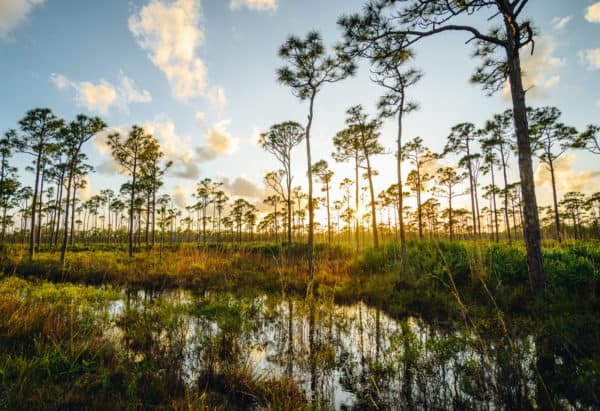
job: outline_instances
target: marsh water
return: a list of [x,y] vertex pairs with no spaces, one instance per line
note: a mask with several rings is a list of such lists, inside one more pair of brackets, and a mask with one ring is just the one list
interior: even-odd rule
[[[290,378],[316,409],[521,409],[534,407],[545,386],[540,380],[537,365],[539,350],[535,336],[482,338],[472,330],[442,321],[427,321],[417,315],[395,320],[376,307],[370,307],[361,302],[349,305],[336,305],[331,298],[298,298],[282,294],[241,296],[231,294],[178,292],[156,294],[144,292],[126,293],[107,308],[116,325],[110,331],[140,363],[150,355],[167,355],[174,378],[180,378],[187,384],[214,389],[210,385],[220,386],[224,395],[236,396],[218,377],[226,371],[236,370],[255,379]],[[552,356],[556,363],[563,361],[559,356]],[[564,399],[563,404],[569,409],[569,402]]]

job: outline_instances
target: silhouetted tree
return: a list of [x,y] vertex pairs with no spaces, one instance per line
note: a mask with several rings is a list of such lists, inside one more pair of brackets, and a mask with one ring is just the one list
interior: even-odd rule
[[324,160],[320,160],[313,165],[313,172],[319,179],[319,180],[324,187],[323,188],[326,194],[326,200],[327,222],[328,239],[328,243],[331,244],[332,236],[331,224],[330,207],[330,184],[334,173],[330,170],[326,161]]
[[29,236],[29,245],[28,256],[31,261],[34,255],[36,232],[36,220],[40,195],[43,190],[43,178],[42,174],[50,152],[55,147],[54,140],[58,132],[64,124],[64,121],[55,116],[50,108],[39,108],[28,111],[24,118],[19,121],[20,129],[24,134],[22,137],[22,150],[26,153],[34,156],[34,172],[35,180],[33,190],[33,196],[31,204],[31,226]]
[[588,125],[585,131],[580,134],[573,142],[572,147],[584,149],[594,154],[600,155],[600,126],[594,125]]
[[291,173],[291,153],[294,147],[300,144],[305,135],[304,130],[300,124],[290,121],[271,126],[268,132],[262,134],[260,138],[259,143],[264,149],[274,155],[281,164],[285,175],[285,190],[279,193],[286,203],[287,211],[287,243],[288,262],[291,257],[292,229],[292,209],[291,194],[293,177]]
[[357,253],[359,250],[359,217],[358,213],[360,200],[359,191],[360,184],[359,179],[359,170],[364,159],[363,153],[357,133],[350,127],[349,127],[337,133],[333,140],[333,143],[336,151],[332,155],[335,161],[340,162],[344,162],[352,159],[354,163],[353,165],[355,177],[354,176],[355,196],[355,211],[354,215],[355,219],[355,241]]
[[424,165],[436,159],[436,155],[423,145],[423,140],[419,137],[415,137],[414,139],[406,143],[402,149],[403,159],[408,160],[416,167],[407,177],[407,184],[415,191],[417,199],[417,213],[419,237],[423,239],[423,218],[421,194],[424,189],[425,182],[431,177],[422,171]]
[[578,136],[577,129],[564,125],[558,121],[561,115],[560,109],[553,107],[542,107],[544,108],[531,109],[530,114],[532,145],[532,149],[539,159],[543,163],[547,166],[551,177],[556,235],[559,242],[561,241],[560,219],[558,205],[555,170],[555,163],[573,144],[576,140]]
[[20,143],[17,134],[15,130],[8,130],[0,140],[0,207],[2,211],[0,242],[4,241],[8,221],[7,213],[12,204],[11,201],[17,192],[20,184],[17,178],[17,168],[10,165],[9,160],[19,147]]
[[141,127],[134,125],[126,137],[118,133],[113,133],[108,136],[108,144],[111,149],[112,155],[126,173],[132,177],[128,187],[129,201],[129,218],[128,241],[128,253],[131,258],[133,255],[133,244],[134,214],[136,210],[136,201],[138,193],[138,180],[143,157],[152,136]]
[[69,226],[69,212],[71,196],[71,190],[74,190],[74,182],[75,176],[86,168],[84,163],[86,159],[85,155],[82,151],[82,146],[96,134],[105,128],[106,124],[98,117],[91,118],[81,114],[77,118],[62,129],[59,136],[60,144],[65,152],[66,157],[65,162],[66,180],[67,184],[66,189],[67,193],[65,210],[64,227],[61,250],[60,263],[64,267],[67,248]]
[[450,239],[452,242],[454,239],[454,232],[453,201],[455,197],[464,194],[457,191],[456,186],[462,183],[465,179],[465,175],[457,173],[456,169],[452,167],[442,167],[437,170],[435,179],[436,185],[434,192],[443,196],[448,202],[448,224]]
[[491,120],[487,121],[483,131],[488,137],[481,140],[481,145],[484,152],[495,151],[498,153],[498,159],[502,168],[504,184],[503,195],[504,193],[504,213],[505,227],[510,244],[512,239],[508,214],[508,187],[509,185],[507,175],[508,162],[510,153],[514,149],[514,145],[511,140],[513,135],[512,118],[512,111],[508,110],[501,114],[496,114]]
[[475,126],[471,123],[461,123],[453,126],[450,134],[447,139],[447,142],[444,148],[444,154],[451,153],[459,155],[459,164],[466,168],[469,177],[469,181],[472,217],[474,226],[474,233],[480,236],[480,226],[479,211],[477,207],[477,187],[475,177],[474,162],[477,156],[474,150],[473,145],[476,140],[477,132]]
[[[345,32],[346,48],[368,48],[385,38],[392,44],[391,51],[404,50],[425,38],[448,32],[464,32],[476,43],[475,56],[483,60],[470,80],[481,84],[489,94],[497,92],[508,82],[511,94],[519,160],[519,166],[524,213],[528,269],[531,287],[534,292],[539,293],[545,289],[545,277],[541,252],[541,238],[536,198],[525,94],[523,83],[520,50],[529,45],[533,52],[534,32],[531,22],[523,17],[528,0],[481,0],[459,1],[437,0],[373,0],[367,4],[362,15],[343,16],[338,20]],[[476,27],[485,21],[489,22],[487,31]]]
[[289,37],[279,49],[279,56],[289,64],[277,70],[278,81],[291,88],[294,95],[303,101],[308,100],[309,106],[307,124],[305,131],[307,153],[308,195],[309,228],[308,239],[308,251],[309,277],[311,281],[314,277],[314,222],[313,199],[312,166],[310,143],[310,135],[312,127],[314,111],[314,104],[316,96],[325,84],[339,81],[353,74],[356,69],[355,64],[349,59],[343,55],[333,56],[328,55],[319,32],[309,32],[305,39],[294,36]]
[[363,158],[365,163],[366,175],[369,185],[371,216],[371,222],[373,235],[374,249],[379,249],[379,242],[376,213],[376,202],[373,183],[373,176],[375,172],[371,164],[371,157],[383,153],[384,149],[379,142],[379,130],[381,123],[378,119],[368,120],[367,116],[363,111],[362,106],[358,105],[350,108],[347,112],[347,116],[346,122],[351,132],[355,134]]

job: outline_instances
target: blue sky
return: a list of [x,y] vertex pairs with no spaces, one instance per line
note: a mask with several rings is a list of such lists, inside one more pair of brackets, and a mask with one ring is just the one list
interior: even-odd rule
[[[81,112],[100,116],[112,127],[122,130],[133,124],[144,124],[163,142],[165,153],[176,163],[164,189],[183,204],[201,177],[225,179],[229,194],[259,197],[263,193],[262,176],[279,165],[256,145],[257,135],[276,122],[291,120],[305,123],[306,107],[275,81],[275,70],[283,63],[277,56],[277,49],[289,34],[303,35],[311,29],[319,30],[328,44],[334,44],[341,36],[335,20],[342,14],[360,10],[365,0],[138,0],[134,1],[114,0],[0,0],[0,130],[12,129],[29,108],[48,106],[68,121]],[[540,33],[533,57],[524,56],[530,105],[555,105],[563,111],[563,122],[582,128],[587,124],[600,122],[600,2],[589,0],[531,0],[528,11]],[[470,57],[472,48],[463,44],[468,38],[458,33],[425,41],[417,46],[414,64],[425,72],[425,78],[409,92],[422,108],[406,120],[405,137],[421,136],[432,150],[441,150],[451,126],[468,120],[480,125],[495,113],[510,107],[505,95],[486,97],[479,87],[467,82],[477,62]],[[333,164],[331,137],[343,127],[345,109],[359,103],[372,113],[381,89],[369,81],[368,68],[364,63],[356,77],[330,86],[318,96],[313,141],[313,159],[326,158],[336,171],[335,185],[350,172],[349,166]],[[569,153],[559,166],[561,191],[575,189],[591,192],[599,190],[599,160],[587,152]],[[115,173],[101,135],[86,150],[97,171],[91,176],[87,196],[107,187],[117,188],[126,179]],[[390,154],[375,161],[380,174],[375,183],[380,191],[395,180],[394,159]],[[295,183],[305,185],[304,146],[295,151]],[[548,202],[547,176],[541,167],[537,171],[540,203]],[[392,121],[383,128],[382,142],[393,151],[395,131]],[[18,156],[17,162],[22,170],[29,159]]]

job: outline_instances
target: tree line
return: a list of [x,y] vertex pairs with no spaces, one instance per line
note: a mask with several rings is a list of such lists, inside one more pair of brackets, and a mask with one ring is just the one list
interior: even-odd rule
[[[522,82],[520,50],[534,44],[535,38],[531,23],[521,17],[528,0],[451,2],[437,0],[369,1],[362,13],[341,17],[338,22],[344,33],[344,41],[329,51],[318,32],[310,32],[304,37],[290,36],[277,52],[285,64],[276,73],[277,80],[308,105],[305,125],[292,121],[273,125],[261,135],[260,145],[275,157],[281,168],[265,174],[265,184],[272,193],[263,201],[273,212],[259,213],[259,205],[242,198],[229,199],[220,182],[206,177],[197,184],[195,203],[179,209],[169,195],[159,193],[171,163],[165,159],[158,140],[142,127],[133,125],[127,133],[113,133],[108,136],[109,149],[121,172],[130,178],[116,192],[108,188],[84,201],[77,198],[87,183],[87,175],[93,170],[83,150],[86,143],[108,126],[99,118],[79,114],[71,123],[57,117],[47,108],[32,109],[18,122],[18,128],[6,131],[1,142],[0,205],[2,209],[2,241],[27,241],[29,258],[33,259],[43,243],[59,253],[63,265],[68,247],[78,240],[102,242],[126,242],[130,257],[139,248],[151,249],[167,241],[236,241],[272,238],[291,242],[304,237],[308,243],[309,276],[313,278],[315,231],[330,243],[345,236],[359,248],[365,229],[369,229],[373,248],[378,249],[382,237],[394,236],[401,243],[403,262],[407,236],[460,238],[525,239],[531,286],[538,293],[545,283],[541,258],[541,231],[560,241],[568,234],[575,238],[598,235],[599,193],[586,197],[578,192],[559,193],[556,180],[556,163],[568,150],[581,149],[600,155],[598,126],[590,125],[583,132],[561,122],[561,111],[554,107],[527,107]],[[433,153],[419,136],[404,142],[403,123],[406,116],[420,108],[409,96],[411,88],[421,80],[423,73],[413,66],[415,55],[413,49],[422,39],[448,31],[466,32],[475,44],[475,54],[482,62],[470,79],[491,95],[509,82],[513,107],[492,116],[485,124],[459,123],[450,129],[443,152]],[[360,103],[347,108],[345,126],[333,137],[332,161],[352,163],[354,173],[338,182],[342,198],[330,198],[334,174],[325,158],[313,162],[311,140],[319,93],[328,84],[339,82],[355,74],[359,60],[369,63],[373,82],[383,90],[373,116]],[[376,194],[377,158],[388,153],[380,141],[382,123],[389,120],[396,121],[396,183]],[[551,178],[552,202],[550,208],[538,207],[533,177],[533,158],[546,165]],[[292,150],[304,142],[307,158],[307,194],[293,185]],[[33,163],[24,170],[34,175],[33,187],[23,186],[11,158],[16,152],[30,155]],[[467,23],[476,15],[493,10],[493,19],[502,23],[487,33]],[[448,155],[458,156],[457,165],[431,168]],[[508,171],[515,159],[519,174],[518,181],[508,181]],[[326,225],[314,220],[317,207],[325,208]],[[466,195],[470,209],[456,208],[457,200]],[[315,196],[314,180],[321,184],[324,197]],[[452,20],[464,15],[467,25],[452,24]],[[415,198],[415,208],[405,206],[408,197]],[[407,162],[412,169],[403,177],[402,167]],[[369,208],[361,216],[361,206]]]

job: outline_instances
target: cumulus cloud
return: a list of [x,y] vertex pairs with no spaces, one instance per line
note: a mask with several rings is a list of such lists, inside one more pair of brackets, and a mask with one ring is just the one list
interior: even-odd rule
[[128,126],[119,126],[105,129],[95,135],[92,140],[95,148],[102,156],[102,160],[100,164],[95,167],[97,171],[103,174],[112,175],[124,172],[123,171],[118,163],[113,158],[111,154],[111,150],[108,144],[108,137],[110,134],[117,133],[124,135],[128,134],[131,128]]
[[32,9],[44,3],[44,0],[2,0],[0,3],[0,40],[7,40],[11,31],[12,31],[26,20]]
[[600,2],[597,2],[592,5],[588,7],[587,6],[585,18],[588,22],[595,23],[600,23]]
[[165,1],[155,0],[141,9],[139,13],[130,17],[128,21],[128,25],[139,46],[148,52],[151,60],[166,76],[171,88],[173,96],[180,100],[203,96],[213,103],[225,105],[224,91],[220,88],[214,88],[207,92],[207,69],[202,59],[197,56],[196,52],[198,47],[203,43],[205,38],[204,33],[199,27],[199,22],[201,17],[200,0],[179,0],[169,3]]
[[[212,126],[206,134],[204,145],[196,146],[192,137],[179,134],[173,121],[160,118],[143,124],[144,129],[158,139],[166,160],[174,162],[168,175],[178,178],[196,180],[200,175],[200,164],[207,161],[213,160],[217,157],[230,154],[237,147],[238,141],[232,137],[228,131],[229,121],[222,121]],[[131,126],[122,126],[106,129],[94,137],[94,144],[96,148],[104,157],[104,161],[97,167],[98,171],[107,174],[113,174],[121,172],[118,165],[112,158],[108,142],[108,135],[115,132],[126,135],[131,131]]]
[[[579,191],[587,193],[597,191],[600,183],[600,171],[584,171],[578,172],[573,169],[577,159],[575,154],[566,154],[557,160],[554,164],[557,189],[559,196],[570,191]],[[539,164],[535,173],[535,182],[537,187],[542,187],[551,188],[551,176],[548,167],[544,164]],[[544,198],[547,202],[551,201],[551,193],[548,192]]]
[[[551,86],[554,81],[558,69],[565,65],[565,60],[555,56],[556,45],[553,40],[541,38],[536,42],[534,55],[531,54],[531,44],[527,45],[522,52],[522,56],[523,84],[528,93],[528,97],[542,99],[548,96],[544,86],[550,81]],[[507,81],[503,89],[501,95],[504,101],[510,100],[510,87]]]
[[82,103],[91,111],[98,111],[99,113],[106,114],[110,106],[116,100],[117,94],[114,88],[108,83],[101,82],[100,84],[95,84],[88,82],[82,82],[79,90]]
[[600,69],[600,48],[595,49],[589,49],[580,51],[578,55],[579,55],[580,62],[590,70]]
[[187,179],[196,179],[200,176],[199,161],[193,154],[192,143],[191,137],[178,135],[175,129],[175,125],[171,120],[157,121],[144,124],[145,130],[153,135],[159,140],[161,147],[166,159],[173,162],[172,170],[169,174],[176,177]]
[[72,93],[77,104],[85,107],[90,111],[102,114],[106,114],[113,105],[118,106],[123,112],[129,112],[129,104],[134,103],[146,103],[152,101],[150,93],[146,90],[139,91],[136,87],[135,82],[120,71],[119,74],[119,83],[116,87],[111,83],[102,79],[96,84],[86,81],[75,81],[59,73],[51,73],[50,80],[58,90]]
[[238,145],[238,140],[232,137],[228,130],[230,124],[230,120],[224,120],[213,125],[208,131],[205,138],[206,143],[204,146],[198,147],[197,152],[199,158],[205,161],[212,160],[219,156],[230,154]]
[[189,204],[188,201],[191,197],[195,190],[195,185],[186,185],[178,184],[175,188],[173,199],[175,205],[181,208],[185,208]]
[[94,190],[89,180],[90,179],[87,179],[83,181],[83,187],[79,188],[77,192],[77,196],[82,200],[84,201],[88,201],[91,197],[97,194],[98,194],[97,190]]
[[[190,138],[181,136],[176,133],[174,123],[169,120],[157,120],[142,125],[145,130],[156,137],[160,143],[162,152],[163,152],[167,161],[172,161],[173,165],[169,172],[169,176],[188,179],[197,179],[200,174],[198,163],[198,159],[193,156],[193,151]],[[108,145],[108,136],[115,132],[125,136],[130,132],[131,126],[119,126],[106,129],[94,136],[93,142],[95,147],[103,158],[102,162],[97,166],[97,170],[102,173],[111,175],[124,172],[120,166],[112,157],[110,148]]]
[[223,190],[231,197],[241,197],[253,199],[262,199],[265,195],[266,190],[248,179],[242,176],[238,176],[232,180],[228,178],[222,178],[223,186]]
[[264,11],[266,10],[271,11],[275,11],[278,6],[278,0],[230,0],[230,10],[238,10],[244,7],[253,10],[260,11]]

